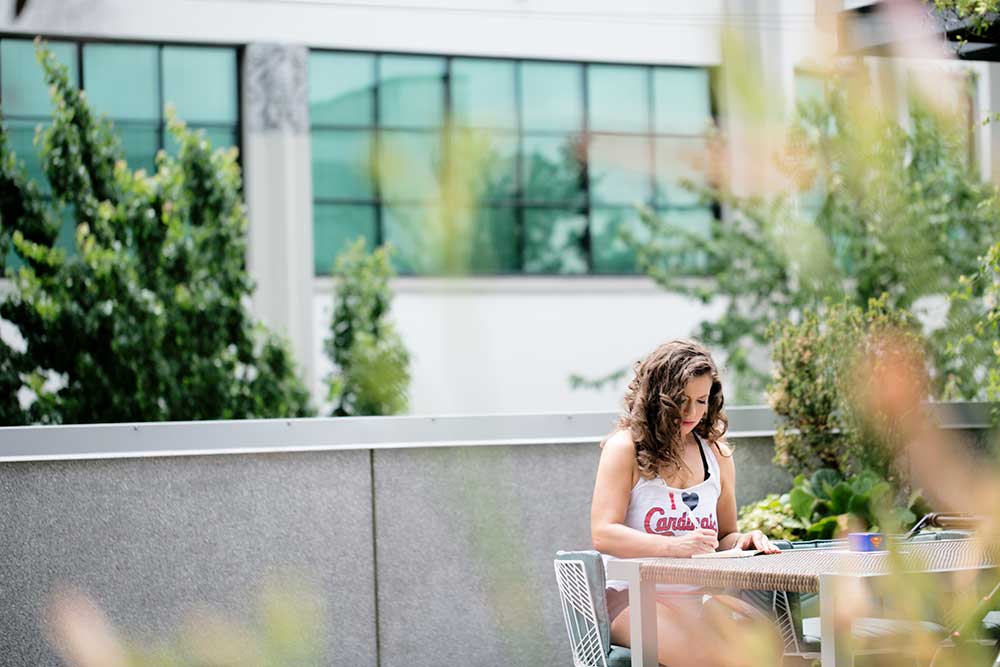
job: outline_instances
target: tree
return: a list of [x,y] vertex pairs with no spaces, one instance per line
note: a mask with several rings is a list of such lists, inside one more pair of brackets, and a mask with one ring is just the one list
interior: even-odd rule
[[[945,297],[956,288],[960,276],[976,271],[975,259],[990,245],[1000,226],[1000,213],[993,185],[981,181],[968,163],[967,128],[950,124],[939,115],[914,103],[907,127],[848,98],[847,90],[862,90],[835,77],[827,83],[825,99],[802,104],[782,164],[798,191],[770,198],[737,196],[720,184],[699,189],[706,201],[717,200],[729,213],[725,221],[714,220],[709,240],[669,224],[647,211],[642,217],[654,240],[636,247],[640,267],[666,289],[709,303],[719,298],[726,306],[720,319],[701,321],[694,334],[727,355],[727,366],[736,373],[742,400],[758,398],[765,378],[762,359],[753,357],[753,350],[767,351],[766,330],[770,323],[798,317],[803,309],[819,307],[827,298],[845,298],[863,308],[884,293],[889,308],[909,310],[923,297]],[[980,392],[970,360],[982,358],[981,349],[962,359],[948,353],[947,341],[953,332],[939,328],[931,341],[939,395],[971,397]],[[675,271],[672,264],[678,236],[702,250],[707,260],[695,281]]]
[[[244,266],[247,220],[235,150],[213,152],[206,139],[171,117],[170,130],[180,146],[176,159],[160,151],[155,175],[129,169],[110,121],[94,116],[84,94],[71,85],[66,70],[40,42],[36,48],[54,104],[52,125],[35,136],[51,191],[51,201],[43,197],[9,147],[5,128],[0,131],[0,266],[15,288],[0,301],[0,316],[16,328],[25,343],[17,348],[0,341],[0,419],[7,424],[223,419],[309,415],[308,394],[296,375],[292,358],[284,343],[253,322],[245,307],[253,288]],[[67,252],[56,244],[62,215],[73,216],[76,252]],[[20,266],[6,262],[11,249]]]
[[337,368],[328,379],[329,399],[335,403],[333,416],[376,415],[390,415],[406,410],[409,381],[409,355],[389,317],[391,293],[388,283],[393,273],[390,267],[388,247],[380,247],[370,254],[366,251],[363,238],[358,240],[338,256],[334,270],[337,285],[335,291],[335,307],[331,328],[331,337],[325,341],[325,350]]
[[[963,311],[972,314],[966,319],[969,323],[962,335],[954,337],[951,342],[955,355],[967,355],[970,348],[979,349],[984,346],[987,350],[982,381],[985,386],[986,398],[992,402],[1000,402],[1000,243],[996,243],[979,259],[980,265],[975,273],[963,278],[963,287],[953,295],[953,303]],[[994,409],[994,420],[1000,419],[1000,411]]]
[[909,350],[913,359],[922,359],[925,345],[917,324],[908,312],[888,307],[888,294],[861,307],[851,302],[830,302],[817,309],[805,309],[799,322],[787,321],[773,324],[767,332],[773,343],[773,378],[768,387],[769,404],[782,421],[774,434],[775,462],[792,473],[809,475],[822,468],[831,469],[846,477],[870,470],[896,485],[899,475],[889,449],[879,445],[893,428],[891,424],[872,424],[864,410],[863,377],[878,372],[880,365],[898,361],[902,356],[892,351],[898,348]]

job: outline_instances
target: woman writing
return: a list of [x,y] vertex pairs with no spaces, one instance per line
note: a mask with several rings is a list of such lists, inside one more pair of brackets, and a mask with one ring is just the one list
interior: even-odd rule
[[[592,537],[595,548],[608,558],[685,557],[726,549],[757,549],[770,553],[778,551],[759,530],[744,534],[738,533],[735,494],[735,471],[731,450],[721,440],[727,428],[722,389],[717,368],[706,349],[691,341],[677,340],[664,343],[638,365],[625,397],[625,411],[615,432],[605,440],[596,477],[591,514]],[[703,590],[692,585],[657,585],[656,606],[659,663],[677,667],[706,664],[710,637],[691,643],[686,632],[703,615]],[[629,646],[630,626],[625,582],[608,581],[608,601],[612,643]],[[725,603],[730,607],[740,604],[731,598]]]

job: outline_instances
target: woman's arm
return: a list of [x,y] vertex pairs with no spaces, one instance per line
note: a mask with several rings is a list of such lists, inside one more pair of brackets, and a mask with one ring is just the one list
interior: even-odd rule
[[717,547],[716,534],[712,531],[698,530],[681,537],[676,537],[648,534],[624,525],[633,483],[635,466],[635,448],[627,432],[622,431],[612,436],[605,444],[598,468],[591,509],[591,528],[594,547],[600,552],[619,557],[686,557],[696,553],[708,553]]
[[718,550],[739,549],[758,549],[768,553],[775,553],[781,551],[773,546],[764,534],[758,529],[745,534],[738,532],[736,503],[735,498],[735,466],[731,451],[725,443],[717,443],[719,453],[716,457],[719,463],[722,491],[718,502],[717,511],[719,531],[719,543]]

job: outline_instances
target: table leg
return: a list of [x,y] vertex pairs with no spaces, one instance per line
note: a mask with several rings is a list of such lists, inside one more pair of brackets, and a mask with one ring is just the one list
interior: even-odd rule
[[842,616],[842,607],[845,601],[840,596],[851,589],[849,583],[850,575],[824,574],[820,576],[819,592],[820,598],[821,663],[823,667],[849,667],[852,663],[852,628],[837,627],[838,617]]
[[658,667],[657,624],[655,593],[655,583],[641,580],[639,562],[629,564],[626,580],[629,585],[629,605],[630,615],[632,667]]

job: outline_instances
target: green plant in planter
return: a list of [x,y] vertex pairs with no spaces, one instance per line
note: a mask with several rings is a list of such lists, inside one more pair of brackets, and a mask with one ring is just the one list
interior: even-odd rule
[[739,519],[740,531],[759,529],[774,539],[829,539],[850,526],[876,531],[881,529],[894,532],[910,527],[928,508],[918,492],[910,495],[904,506],[895,502],[896,495],[891,484],[871,469],[846,478],[837,471],[829,468],[823,468],[808,476],[801,474],[795,478],[793,487],[788,493],[780,495],[773,494],[759,502],[742,508]]
[[329,400],[334,403],[333,416],[392,415],[407,410],[410,355],[389,316],[392,294],[389,282],[395,273],[391,269],[389,247],[381,247],[370,253],[366,250],[364,240],[359,238],[338,256],[333,273],[336,280],[334,313],[331,325],[331,334],[324,344],[325,351],[337,368],[327,379]]
[[769,332],[773,345],[773,379],[767,390],[771,407],[783,419],[775,434],[775,462],[794,473],[810,474],[822,468],[830,468],[842,475],[852,475],[871,470],[890,483],[893,489],[906,487],[888,449],[881,446],[882,439],[893,430],[893,424],[872,424],[855,407],[865,398],[859,395],[858,374],[874,371],[877,364],[886,362],[893,348],[883,344],[889,339],[895,344],[922,350],[924,343],[913,317],[906,311],[889,306],[884,294],[880,299],[872,299],[864,309],[849,302],[827,303],[821,308],[805,310],[798,321],[787,320],[772,326]]
[[781,494],[770,494],[757,502],[741,507],[738,520],[738,527],[741,532],[749,532],[753,530],[760,530],[770,538],[794,541],[802,539],[807,527],[806,523],[796,515],[791,505],[789,492]]

